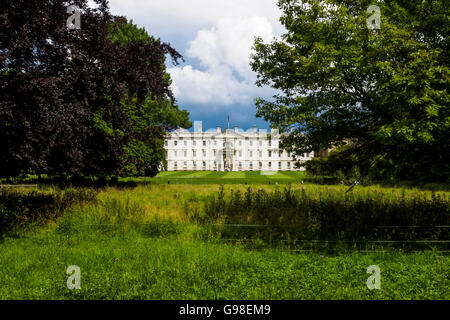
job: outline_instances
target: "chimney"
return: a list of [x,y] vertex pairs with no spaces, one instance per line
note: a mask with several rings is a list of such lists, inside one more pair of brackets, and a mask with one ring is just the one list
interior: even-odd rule
[[217,132],[220,133],[221,131],[221,126],[217,126]]
[[236,132],[237,134],[238,130],[238,126],[234,126],[234,132]]
[[253,132],[256,133],[257,133],[258,130],[256,124],[253,128]]
[[194,124],[194,132],[202,133],[202,121],[195,121]]

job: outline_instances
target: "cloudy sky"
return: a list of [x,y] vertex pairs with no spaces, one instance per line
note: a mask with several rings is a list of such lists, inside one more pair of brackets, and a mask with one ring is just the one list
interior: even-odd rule
[[109,0],[111,12],[116,15],[124,15],[140,27],[145,27],[148,33],[170,44],[184,56],[186,62],[176,66],[169,64],[168,68],[173,80],[173,90],[181,108],[190,111],[192,121],[202,120],[204,129],[212,128],[218,125],[227,126],[227,118],[229,114],[231,126],[237,125],[241,128],[248,129],[256,124],[261,128],[268,128],[268,124],[255,116],[254,97],[269,97],[273,95],[271,88],[259,88],[254,85],[256,78],[249,65],[252,44],[255,36],[260,36],[267,41],[282,34],[283,29],[279,21],[280,13],[275,0]]

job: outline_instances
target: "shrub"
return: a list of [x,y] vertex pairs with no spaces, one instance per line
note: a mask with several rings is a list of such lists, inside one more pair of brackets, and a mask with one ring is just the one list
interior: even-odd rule
[[162,238],[180,234],[182,231],[181,225],[169,219],[160,219],[157,215],[153,220],[143,226],[142,234],[147,237]]
[[46,221],[54,219],[62,214],[64,210],[75,203],[93,201],[96,197],[97,191],[90,189],[68,189],[63,191],[59,190],[41,191],[30,191],[6,190],[0,190],[0,235],[4,233],[15,225],[22,226],[35,222],[45,223]]

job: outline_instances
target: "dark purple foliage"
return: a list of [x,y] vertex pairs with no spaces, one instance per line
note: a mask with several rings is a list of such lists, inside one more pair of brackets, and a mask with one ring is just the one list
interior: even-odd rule
[[[0,177],[7,177],[25,173],[45,173],[55,175],[101,175],[118,174],[124,164],[121,159],[123,147],[127,142],[129,120],[126,114],[120,107],[120,100],[124,93],[143,99],[150,93],[156,99],[176,102],[165,79],[165,55],[170,55],[175,63],[183,57],[168,45],[155,40],[149,43],[135,42],[125,45],[114,43],[108,38],[108,27],[112,22],[124,19],[110,15],[106,0],[96,0],[99,9],[88,8],[86,0],[74,0],[69,3],[61,0],[7,0],[0,3]],[[67,5],[75,4],[82,9],[81,30],[67,30],[66,23],[68,18]],[[100,113],[108,116],[107,122],[114,128],[120,128],[125,134],[106,134],[103,130],[93,127],[93,115]]]

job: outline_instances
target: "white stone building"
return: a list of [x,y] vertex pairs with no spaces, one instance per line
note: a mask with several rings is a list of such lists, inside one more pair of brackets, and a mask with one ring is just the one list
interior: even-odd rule
[[[165,148],[167,152],[168,171],[196,170],[203,171],[303,171],[304,168],[296,169],[290,154],[286,152],[279,153],[279,133],[273,129],[269,134],[266,129],[258,130],[256,126],[252,129],[245,131],[235,126],[234,130],[228,129],[222,130],[220,126],[203,132],[201,122],[195,122],[193,133],[184,129],[180,129],[171,133],[165,143]],[[313,153],[304,155],[300,160],[304,161],[309,160],[313,157]]]

